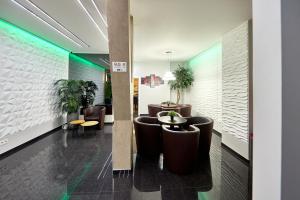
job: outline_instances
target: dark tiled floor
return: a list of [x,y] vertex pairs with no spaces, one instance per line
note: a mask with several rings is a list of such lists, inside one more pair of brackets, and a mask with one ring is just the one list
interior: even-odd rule
[[162,159],[152,160],[143,159],[139,157],[134,157],[134,169],[132,174],[124,173],[112,176],[111,155],[111,126],[106,126],[104,131],[98,131],[97,134],[90,133],[85,135],[76,136],[61,130],[54,133],[42,139],[7,157],[0,160],[0,200],[65,200],[69,199],[80,200],[104,200],[108,199],[121,200],[185,200],[241,200],[248,199],[248,166],[234,157],[226,150],[221,147],[221,138],[215,135],[213,137],[210,160],[201,162],[193,174],[182,176],[178,176],[162,169]]

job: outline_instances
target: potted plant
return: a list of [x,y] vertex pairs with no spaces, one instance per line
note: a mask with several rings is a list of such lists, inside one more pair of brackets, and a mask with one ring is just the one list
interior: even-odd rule
[[111,104],[112,102],[112,90],[111,81],[106,81],[104,87],[104,92],[105,104]]
[[176,90],[177,92],[177,97],[176,104],[178,104],[180,100],[181,94],[180,95],[181,90],[185,89],[191,86],[194,80],[193,73],[189,68],[185,68],[185,67],[179,65],[179,67],[173,72],[176,79],[168,82],[171,90]]
[[174,117],[178,115],[177,114],[175,111],[169,111],[168,114],[169,117],[170,115],[171,122],[174,122]]
[[59,99],[59,105],[61,109],[62,113],[67,113],[67,122],[74,120],[79,118],[79,114],[78,112],[81,104],[80,100],[83,93],[83,90],[80,81],[74,80],[70,80],[62,79],[57,81],[54,85],[56,86],[57,90],[57,95]]
[[96,84],[92,81],[86,81],[80,80],[79,82],[82,88],[83,94],[81,96],[81,104],[83,108],[83,109],[89,107],[91,105],[93,105],[95,98],[95,91],[99,89],[98,88]]

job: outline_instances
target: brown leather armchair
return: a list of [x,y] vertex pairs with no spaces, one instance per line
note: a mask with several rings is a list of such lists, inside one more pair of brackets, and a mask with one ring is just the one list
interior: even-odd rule
[[188,104],[183,104],[181,105],[180,106],[180,112],[179,113],[184,117],[191,117],[191,113],[192,105]]
[[[170,111],[162,111],[157,113],[157,117],[167,116]],[[176,111],[176,116],[179,117],[183,117],[178,113]]]
[[141,155],[148,156],[148,157],[159,156],[161,152],[161,127],[158,123],[158,121],[156,117],[138,117],[134,119],[134,125],[136,141],[137,149],[137,153]]
[[99,123],[99,129],[103,129],[104,125],[104,123],[106,108],[103,106],[92,106],[85,109],[84,110],[84,120],[87,121],[98,121]]
[[161,111],[162,111],[162,109],[160,105],[154,104],[149,104],[148,107],[148,112],[150,117],[156,117],[157,113]]
[[199,142],[199,156],[204,157],[205,157],[209,156],[211,141],[213,126],[214,120],[208,117],[188,117],[190,118],[186,118],[187,120],[186,126],[187,124],[187,126],[192,125],[193,125],[199,128],[201,133],[200,135]]
[[164,165],[168,170],[177,174],[186,174],[192,172],[197,160],[199,139],[200,131],[197,127],[193,126],[189,126],[188,130],[176,131],[171,130],[165,125],[162,126],[163,141],[163,145]]

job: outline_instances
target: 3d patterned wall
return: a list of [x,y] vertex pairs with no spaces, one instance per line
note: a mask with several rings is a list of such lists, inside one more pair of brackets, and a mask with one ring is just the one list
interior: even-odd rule
[[[53,85],[54,81],[59,79],[68,77],[68,52],[15,27],[4,21],[0,20],[0,86],[1,90],[0,101],[0,140],[7,139],[7,144],[0,146],[0,154],[16,146],[57,127],[59,123],[60,115],[57,109],[55,91]],[[35,127],[40,127],[44,127],[41,129],[37,128],[33,131],[27,131]],[[30,135],[27,138],[26,134]]]
[[222,133],[222,44],[217,44],[188,61],[188,66],[193,70],[195,80],[192,87],[186,93],[184,98],[186,103],[190,103],[192,106],[192,115],[201,115],[211,117],[214,121],[214,129],[221,133]]
[[86,64],[70,57],[69,62],[69,79],[77,80],[94,81],[98,87],[98,89],[96,93],[94,104],[100,104],[104,102],[104,78],[105,74],[104,70],[93,68],[92,68]]
[[249,122],[249,70],[250,66],[249,61],[249,41],[250,37],[249,30],[249,22],[246,22],[223,36],[223,64],[222,71],[223,93],[222,97],[223,127],[223,135],[222,142],[224,143],[233,149],[242,152],[243,157],[248,157],[248,144]]
[[184,99],[184,103],[189,103],[193,105],[192,115],[202,115],[210,117],[214,119],[214,129],[222,134],[222,142],[244,157],[248,159],[248,134],[250,130],[250,102],[249,73],[250,67],[249,46],[251,37],[249,32],[250,22],[246,22],[224,35],[222,44],[218,44],[210,48],[196,56],[187,62],[188,67],[190,67],[194,73],[195,82],[191,88],[185,92]]

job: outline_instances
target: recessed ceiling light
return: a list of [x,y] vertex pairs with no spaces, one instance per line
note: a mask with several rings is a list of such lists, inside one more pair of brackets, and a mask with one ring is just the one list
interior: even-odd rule
[[77,1],[82,8],[88,16],[93,23],[94,23],[96,27],[100,32],[106,41],[108,41],[108,38],[107,37],[95,21],[91,15],[88,11],[84,6],[81,1],[82,0],[77,0]]
[[101,18],[106,27],[108,26],[106,21],[98,8],[94,0],[91,0],[93,4]]
[[63,36],[70,41],[79,46],[82,47],[82,45],[81,45],[68,36],[66,35],[56,28],[40,17],[33,12],[29,9],[25,7],[15,0],[10,0],[14,3],[32,15],[50,27],[54,30],[61,34]]
[[69,30],[59,22],[48,14],[47,12],[42,9],[38,6],[34,4],[31,0],[24,0],[26,1],[32,6],[41,12],[46,16],[53,21],[59,26],[67,32],[72,35],[80,41],[84,46],[89,47],[89,45],[83,41],[77,36],[72,32]]

